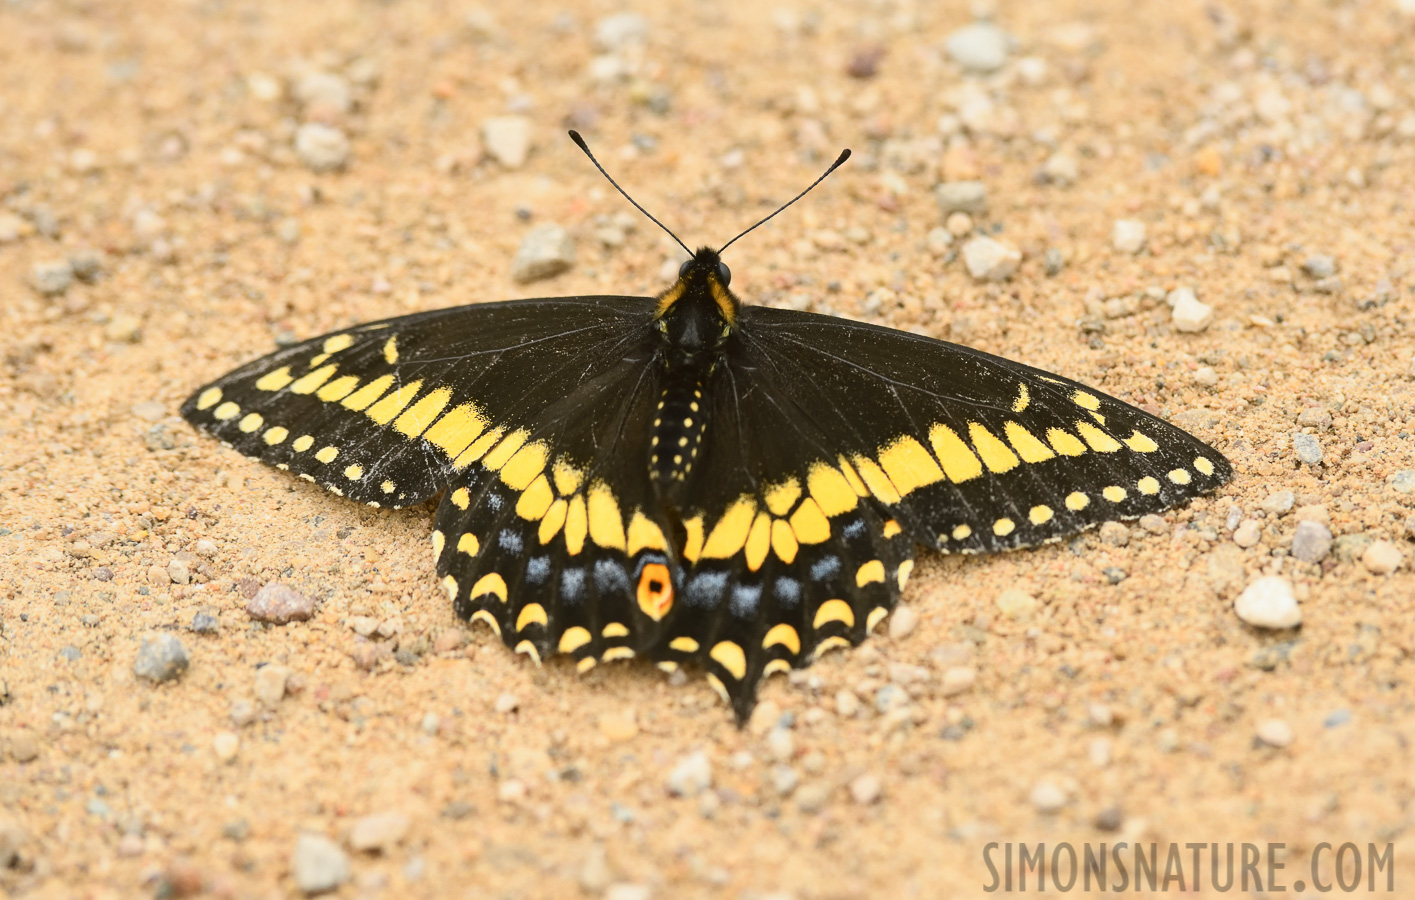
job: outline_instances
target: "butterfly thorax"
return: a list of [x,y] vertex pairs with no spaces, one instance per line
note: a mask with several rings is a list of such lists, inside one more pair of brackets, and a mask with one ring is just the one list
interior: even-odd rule
[[704,395],[709,378],[720,362],[737,323],[739,302],[729,289],[730,273],[715,251],[704,247],[682,266],[677,282],[658,298],[654,321],[661,340],[657,355],[660,368],[660,390],[650,441],[650,468],[655,482],[670,499],[677,495],[692,473],[708,424]]

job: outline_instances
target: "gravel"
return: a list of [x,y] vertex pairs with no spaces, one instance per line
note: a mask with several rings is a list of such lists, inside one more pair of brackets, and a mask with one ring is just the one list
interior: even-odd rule
[[1074,157],[1064,152],[1056,152],[1045,161],[1040,170],[1042,177],[1046,182],[1063,186],[1072,184],[1079,178],[1079,171],[1078,164]]
[[1269,494],[1259,505],[1264,511],[1273,515],[1282,515],[1291,511],[1295,503],[1295,494],[1290,490],[1280,490]]
[[[1198,300],[1192,288],[1182,286],[1170,292],[1167,299],[1172,305],[1172,323],[1176,330],[1182,333],[1198,333],[1206,330],[1213,320],[1214,316],[1212,307]],[[1216,382],[1216,377],[1211,384]]]
[[246,608],[248,614],[255,620],[275,624],[286,624],[293,621],[305,621],[313,617],[314,605],[311,599],[284,584],[273,582],[263,586],[248,602]]
[[302,163],[314,172],[329,172],[341,170],[347,165],[350,153],[350,142],[342,129],[318,122],[308,122],[299,127],[295,136],[295,151]]
[[278,705],[285,695],[288,681],[292,673],[290,668],[282,665],[264,665],[256,671],[253,684],[253,692],[257,700],[269,709]]
[[1297,526],[1291,545],[1291,555],[1304,562],[1316,563],[1326,558],[1332,548],[1333,534],[1326,525],[1315,521],[1300,521]]
[[481,123],[481,135],[483,146],[488,156],[509,169],[519,169],[524,165],[531,149],[532,123],[527,117],[515,115],[489,117]]
[[983,182],[974,180],[944,182],[935,188],[935,198],[941,214],[945,217],[954,212],[976,214],[984,212],[987,206],[986,195],[986,187]]
[[162,634],[149,639],[144,639],[137,654],[134,666],[134,672],[137,676],[155,683],[171,681],[180,677],[189,668],[189,658],[181,642],[175,637],[169,634]]
[[349,846],[356,851],[387,853],[404,840],[411,825],[411,819],[407,814],[397,811],[385,811],[364,816],[354,821],[349,834]]
[[313,71],[304,75],[294,84],[293,91],[294,96],[309,112],[324,115],[344,115],[353,108],[353,91],[347,79],[337,74],[318,71]]
[[546,223],[533,228],[523,239],[512,263],[512,276],[518,283],[527,283],[552,277],[568,270],[575,262],[575,249],[574,242],[568,231],[558,224]]
[[1252,519],[1244,519],[1233,532],[1233,542],[1239,546],[1246,549],[1257,545],[1261,540],[1262,532],[1260,523]]
[[194,615],[190,625],[190,630],[197,634],[217,634],[220,630],[220,623],[216,616],[204,611],[199,611]]
[[298,836],[291,858],[291,869],[296,885],[304,894],[311,895],[333,891],[349,880],[352,874],[349,858],[339,846],[323,835],[303,833]]
[[1293,448],[1298,459],[1305,464],[1312,465],[1320,464],[1324,456],[1320,441],[1314,436],[1303,432],[1297,432],[1292,435]]
[[944,44],[948,55],[965,70],[972,73],[985,74],[995,71],[1007,63],[1009,51],[1009,40],[1005,31],[990,22],[975,22],[951,33]]
[[979,236],[968,241],[961,247],[965,265],[970,275],[976,280],[994,282],[1007,280],[1017,271],[1022,257],[1018,250],[1004,243],[985,236]]
[[943,696],[954,696],[971,690],[976,681],[977,675],[976,671],[973,667],[955,666],[945,670],[942,678],[940,690]]
[[666,784],[669,793],[675,796],[695,796],[712,787],[713,777],[711,762],[706,752],[699,749],[681,758],[669,774]]
[[1132,219],[1119,219],[1114,222],[1112,230],[1112,245],[1117,251],[1132,255],[1137,254],[1143,250],[1147,243],[1147,228],[1143,221]]
[[1402,564],[1403,556],[1398,547],[1389,540],[1377,540],[1369,546],[1361,558],[1362,563],[1370,573],[1378,575],[1388,575],[1394,573]]
[[1322,254],[1315,254],[1308,257],[1302,264],[1303,271],[1309,276],[1316,279],[1328,278],[1334,275],[1336,270],[1336,264],[1333,256]]
[[36,263],[31,270],[31,285],[41,294],[47,296],[61,295],[67,291],[74,281],[74,273],[71,263],[67,260],[54,260]]
[[1269,629],[1281,629],[1294,628],[1302,623],[1302,615],[1290,582],[1285,578],[1278,576],[1265,576],[1259,578],[1242,591],[1235,601],[1235,612],[1242,621],[1255,627]]

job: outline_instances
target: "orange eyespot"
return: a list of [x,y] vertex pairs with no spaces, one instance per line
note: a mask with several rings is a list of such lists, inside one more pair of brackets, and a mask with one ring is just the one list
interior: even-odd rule
[[673,587],[668,567],[660,563],[649,563],[643,567],[637,589],[637,601],[642,611],[655,621],[661,620],[672,607],[674,596]]

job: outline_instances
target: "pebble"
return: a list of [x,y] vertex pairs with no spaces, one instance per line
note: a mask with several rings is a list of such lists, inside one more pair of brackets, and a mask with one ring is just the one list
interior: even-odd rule
[[158,683],[175,680],[189,668],[189,659],[185,649],[177,638],[169,634],[161,634],[149,639],[144,639],[137,654],[133,671],[139,677]]
[[335,890],[351,878],[352,873],[349,859],[342,849],[326,836],[302,832],[297,839],[291,858],[291,870],[297,887],[306,894],[311,895]]
[[1295,503],[1295,494],[1290,490],[1280,490],[1270,494],[1260,503],[1260,507],[1266,512],[1275,515],[1281,515],[1291,511]]
[[387,811],[366,815],[355,820],[349,832],[349,844],[352,849],[361,852],[377,852],[386,853],[402,842],[408,831],[411,823],[410,817],[405,813],[397,811]]
[[299,127],[296,132],[294,145],[297,156],[311,170],[317,172],[328,172],[341,170],[346,166],[350,152],[350,142],[342,129],[318,122],[307,122]]
[[[216,544],[208,539],[201,539],[196,542],[194,550],[196,554],[205,558],[214,558],[218,553],[218,548]],[[134,409],[136,413],[136,406]]]
[[946,669],[942,678],[940,690],[944,697],[953,696],[969,691],[974,686],[977,676],[976,670],[972,667],[957,666]]
[[[1216,386],[1219,380],[1218,374],[1215,369],[1210,366],[1202,366],[1193,373],[1193,380],[1198,384],[1205,387],[1212,387]],[[1182,331],[1186,330],[1176,318],[1175,323],[1177,329]]]
[[523,238],[512,263],[512,276],[518,283],[527,283],[555,276],[568,270],[575,262],[575,249],[574,242],[568,231],[558,224],[546,223],[534,228]]
[[344,115],[349,112],[353,104],[353,96],[350,84],[343,76],[327,72],[313,71],[306,74],[295,83],[293,93],[296,99],[309,110],[324,114]]
[[1314,254],[1303,261],[1302,268],[1306,274],[1313,278],[1319,279],[1328,278],[1335,274],[1336,268],[1335,260],[1332,256],[1324,254]]
[[1123,523],[1112,521],[1106,521],[1099,527],[1098,536],[1103,543],[1113,546],[1122,547],[1128,544],[1130,537],[1130,530]]
[[983,213],[986,209],[986,187],[983,182],[975,180],[943,182],[935,188],[935,198],[941,213],[945,217],[955,212],[962,212],[972,214]]
[[458,650],[466,644],[469,638],[468,633],[463,628],[453,627],[440,632],[434,642],[434,651],[438,653],[444,653]]
[[1260,524],[1256,520],[1244,519],[1233,532],[1233,542],[1244,549],[1253,547],[1260,542],[1262,533]]
[[499,714],[508,714],[517,710],[519,706],[519,701],[516,695],[508,692],[503,692],[497,698],[494,704],[494,710]]
[[824,808],[829,798],[829,791],[824,785],[817,783],[810,783],[801,787],[796,791],[795,799],[798,809],[804,813],[813,814]]
[[39,755],[39,744],[34,735],[26,731],[20,731],[12,736],[9,743],[9,751],[12,758],[19,763],[27,763],[36,759]]
[[1333,541],[1333,535],[1329,528],[1320,522],[1312,521],[1300,521],[1297,526],[1291,545],[1291,555],[1304,562],[1313,563],[1319,562],[1329,554]]
[[888,636],[893,640],[902,640],[911,634],[917,626],[919,616],[912,606],[900,602],[890,615],[888,627]]
[[1301,432],[1292,434],[1292,442],[1297,458],[1302,462],[1309,465],[1315,465],[1321,463],[1323,459],[1323,450],[1319,441],[1315,436]]
[[224,730],[216,733],[212,741],[213,752],[218,760],[223,763],[228,763],[235,759],[238,753],[240,744],[239,736],[233,732]]
[[908,707],[910,698],[906,690],[894,684],[888,684],[879,688],[875,693],[874,704],[877,711],[881,714],[886,714]]
[[1288,747],[1293,743],[1294,737],[1293,729],[1286,721],[1279,719],[1265,719],[1256,724],[1255,734],[1258,740],[1267,746],[1280,749]]
[[1042,176],[1050,183],[1064,186],[1073,184],[1079,176],[1078,165],[1074,157],[1064,152],[1056,152],[1045,161],[1041,169]]
[[994,24],[987,22],[976,22],[951,32],[945,43],[946,52],[953,60],[969,72],[984,74],[992,72],[1006,64],[1009,51],[1009,41],[1006,32]]
[[1115,718],[1113,710],[1107,705],[1099,702],[1088,705],[1087,716],[1089,721],[1094,727],[1107,728],[1114,724]]
[[789,795],[795,791],[799,784],[799,775],[793,768],[787,765],[778,765],[772,768],[771,778],[772,784],[777,794],[784,797]]
[[[953,235],[945,228],[941,226],[933,227],[925,236],[925,247],[933,256],[942,257],[947,255],[954,240]],[[1412,367],[1415,367],[1415,360],[1412,360]]]
[[263,666],[257,670],[254,678],[253,691],[257,700],[269,709],[278,705],[285,695],[287,683],[291,674],[291,669],[285,666],[272,664]]
[[1045,814],[1055,814],[1065,807],[1068,801],[1067,794],[1061,787],[1050,781],[1043,780],[1037,783],[1029,794],[1029,800],[1036,811]]
[[973,219],[967,213],[955,212],[946,217],[944,225],[945,230],[955,238],[960,238],[973,231]]
[[1022,257],[1018,250],[1004,243],[985,236],[979,236],[967,241],[962,248],[962,253],[967,270],[974,279],[981,281],[1004,281],[1011,277],[1018,269]]
[[1066,260],[1065,255],[1059,248],[1051,247],[1045,251],[1044,258],[1044,266],[1046,275],[1051,276],[1057,275],[1064,269]]
[[191,577],[190,571],[188,567],[184,562],[174,559],[168,563],[166,571],[171,583],[185,585],[190,583]]
[[1152,534],[1163,534],[1169,530],[1169,526],[1163,517],[1157,514],[1152,513],[1142,516],[1138,521],[1138,525],[1144,530]]
[[995,602],[998,609],[1007,618],[1017,621],[1025,621],[1031,619],[1039,607],[1038,601],[1030,595],[1020,590],[1014,589],[1006,589],[999,594]]
[[627,882],[617,882],[609,885],[604,894],[604,900],[652,900],[652,890],[649,885]]
[[1147,242],[1147,227],[1143,221],[1132,219],[1119,219],[1114,222],[1112,232],[1112,244],[1115,249],[1123,253],[1134,255],[1143,250]]
[[483,120],[481,126],[482,143],[487,155],[509,169],[518,169],[524,165],[531,149],[532,125],[530,118],[515,115],[489,117]]
[[697,750],[681,758],[671,771],[666,782],[667,788],[671,795],[692,797],[710,788],[713,782],[713,777],[710,759],[705,751]]
[[850,690],[842,689],[835,694],[834,703],[837,715],[843,718],[852,718],[858,714],[861,704],[857,695]]
[[293,621],[306,621],[312,617],[314,609],[313,601],[283,583],[272,582],[265,585],[247,602],[246,611],[254,620],[276,624],[286,624]]
[[791,731],[783,727],[774,727],[767,733],[765,742],[767,750],[773,759],[779,762],[788,762],[795,754],[795,742]]
[[1240,593],[1234,604],[1235,612],[1242,621],[1255,627],[1271,629],[1284,629],[1296,627],[1302,623],[1302,615],[1290,582],[1285,578],[1278,576],[1265,576],[1257,579]]
[[598,724],[600,732],[604,737],[613,742],[624,742],[632,739],[638,735],[639,731],[635,711],[630,708],[603,714],[599,717]]
[[102,273],[102,258],[98,252],[93,250],[82,250],[69,257],[70,267],[75,277],[86,283],[92,283],[98,280]]
[[1403,555],[1393,542],[1386,540],[1378,540],[1371,544],[1362,556],[1362,562],[1369,572],[1378,575],[1389,575],[1396,571],[1402,563]]
[[609,52],[619,51],[645,43],[649,32],[649,23],[642,14],[631,12],[610,14],[598,20],[595,25],[595,42],[599,49]]
[[1193,289],[1188,287],[1180,287],[1170,292],[1167,299],[1172,305],[1172,323],[1176,330],[1182,333],[1198,333],[1207,329],[1214,317],[1212,307],[1198,300]]
[[53,296],[65,293],[74,282],[74,272],[68,260],[42,261],[34,265],[31,272],[31,283],[35,290],[46,296]]
[[1400,470],[1387,477],[1387,482],[1391,485],[1392,489],[1401,494],[1410,494],[1415,493],[1415,470]]
[[879,776],[871,772],[867,772],[858,776],[849,783],[848,789],[854,801],[860,805],[869,805],[878,801],[882,792],[882,784]]
[[0,244],[4,244],[14,242],[33,233],[34,227],[20,216],[7,212],[0,212]]
[[247,725],[255,720],[256,714],[254,706],[245,700],[235,700],[230,704],[229,716],[233,725],[239,728]]

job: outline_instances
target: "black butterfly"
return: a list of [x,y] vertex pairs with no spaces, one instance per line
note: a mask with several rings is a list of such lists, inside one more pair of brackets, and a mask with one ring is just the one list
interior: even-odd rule
[[487,623],[513,649],[538,661],[556,651],[572,655],[580,671],[614,660],[647,657],[668,671],[695,662],[744,721],[765,675],[807,665],[826,650],[859,643],[892,609],[911,571],[916,543],[945,552],[988,552],[1040,545],[1104,521],[1157,512],[1217,488],[1232,476],[1225,457],[1191,435],[1139,409],[1067,379],[975,350],[899,331],[822,315],[742,304],[730,289],[730,273],[717,251],[703,247],[682,265],[677,281],[657,298],[594,296],[489,303],[398,317],[303,342],[241,367],[195,393],[182,407],[183,417],[241,451],[369,506],[399,508],[442,494],[432,535],[437,571],[458,615]]

